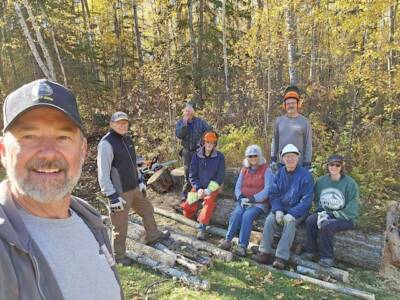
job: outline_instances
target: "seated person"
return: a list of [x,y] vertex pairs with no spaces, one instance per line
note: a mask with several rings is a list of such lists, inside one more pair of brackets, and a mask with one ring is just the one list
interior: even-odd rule
[[230,217],[227,235],[225,239],[221,242],[220,247],[225,250],[231,250],[231,242],[234,236],[239,232],[239,245],[235,252],[239,256],[245,256],[251,232],[254,219],[262,213],[268,211],[269,206],[268,199],[268,195],[273,179],[273,174],[266,162],[261,149],[258,145],[249,145],[245,152],[245,158],[243,162],[243,167],[241,171],[235,187],[235,196],[237,200],[236,206]]
[[[269,196],[269,200],[271,205],[271,212],[266,219],[263,231],[263,238],[259,250],[259,254],[253,256],[254,260],[260,263],[269,264],[273,263],[273,267],[280,269],[284,269],[289,258],[290,254],[290,250],[295,236],[296,226],[304,220],[307,215],[310,208],[313,196],[313,178],[307,168],[298,165],[300,153],[296,146],[289,144],[282,149],[281,158],[285,166],[280,168],[275,175]],[[282,234],[276,249],[275,259],[273,262],[273,251],[272,246],[274,234],[282,228]]]
[[359,191],[357,183],[349,176],[344,173],[344,158],[338,155],[332,155],[328,158],[327,165],[328,174],[318,179],[314,189],[317,206],[316,212],[309,216],[306,221],[307,239],[305,247],[307,252],[302,255],[307,259],[313,259],[318,255],[320,256],[319,265],[326,267],[332,267],[334,264],[334,236],[336,232],[353,229],[357,221],[359,212]]
[[204,134],[202,142],[203,146],[199,148],[192,158],[189,171],[190,184],[192,185],[192,191],[188,193],[186,201],[181,204],[183,211],[183,215],[188,218],[194,219],[201,202],[203,207],[198,217],[198,220],[200,224],[197,238],[201,240],[205,240],[205,235],[206,227],[209,223],[213,212],[216,206],[217,197],[220,191],[220,188],[223,183],[225,172],[225,159],[223,154],[216,150],[218,135],[213,131],[209,131]]

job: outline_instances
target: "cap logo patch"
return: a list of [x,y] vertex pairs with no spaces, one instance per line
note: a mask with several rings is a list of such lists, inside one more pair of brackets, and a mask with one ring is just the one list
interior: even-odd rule
[[32,89],[32,100],[33,102],[41,99],[51,101],[53,101],[53,91],[51,87],[47,84],[43,82],[42,82],[37,85],[35,85]]

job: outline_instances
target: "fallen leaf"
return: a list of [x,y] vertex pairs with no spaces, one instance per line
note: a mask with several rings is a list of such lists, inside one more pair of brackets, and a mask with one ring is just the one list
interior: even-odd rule
[[295,286],[293,287],[298,286],[299,286],[303,284],[305,282],[301,279],[295,279],[293,282],[292,286]]
[[277,295],[276,298],[276,299],[280,300],[283,299],[284,295],[285,294],[281,293]]
[[272,284],[273,282],[273,276],[271,272],[269,272],[264,278],[262,282],[265,283],[267,283]]

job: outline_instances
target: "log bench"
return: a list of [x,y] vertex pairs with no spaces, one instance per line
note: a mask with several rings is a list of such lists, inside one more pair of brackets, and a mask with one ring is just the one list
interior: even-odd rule
[[[353,230],[337,233],[335,237],[335,253],[336,259],[343,262],[364,268],[378,271],[381,267],[383,263],[386,235],[384,232],[365,233],[357,230]],[[212,224],[227,228],[229,222],[229,218],[236,204],[233,198],[233,193],[235,184],[241,168],[227,168],[225,173],[224,188],[217,201],[217,206],[211,220]],[[303,223],[297,230],[295,242],[304,244],[306,237],[305,223]],[[262,232],[266,215],[262,214],[255,221],[253,225],[253,230]]]
[[[378,271],[382,265],[383,261],[385,242],[385,235],[382,233],[365,233],[355,230],[348,231],[337,233],[335,237],[335,255],[338,260],[357,266],[373,270]],[[236,204],[233,198],[226,198],[226,195],[217,200],[217,206],[212,217],[211,222],[213,224],[227,228],[230,215]],[[295,241],[301,244],[305,244],[306,236],[305,224],[304,223],[297,229]],[[262,232],[266,215],[267,214],[261,214],[255,221],[253,225],[253,230]]]

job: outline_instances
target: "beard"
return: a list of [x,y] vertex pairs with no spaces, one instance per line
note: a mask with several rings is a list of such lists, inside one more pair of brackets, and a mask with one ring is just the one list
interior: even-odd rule
[[[16,187],[17,191],[23,195],[33,199],[37,202],[45,204],[62,201],[66,196],[70,194],[80,178],[84,159],[84,157],[81,157],[79,170],[75,176],[72,175],[68,177],[69,166],[63,159],[51,160],[51,161],[44,159],[33,159],[27,162],[22,175],[23,176],[17,175],[14,165],[7,166],[7,175],[12,186]],[[58,176],[55,178],[32,178],[31,173],[37,170],[47,170],[56,169],[64,176]]]

